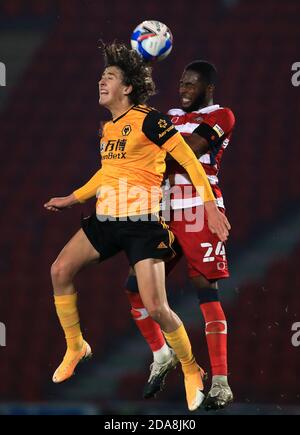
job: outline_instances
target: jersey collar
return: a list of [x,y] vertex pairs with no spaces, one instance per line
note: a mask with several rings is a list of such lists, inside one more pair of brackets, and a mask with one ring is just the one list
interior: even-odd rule
[[220,105],[216,104],[217,105],[213,105],[202,108],[203,109],[196,110],[192,112],[186,112],[181,109],[177,108],[173,109],[170,109],[168,113],[172,116],[180,116],[185,115],[188,113],[206,114],[216,110],[220,108]]
[[114,124],[122,118],[131,110],[132,110],[133,107],[135,107],[135,105],[132,105],[127,111],[118,117],[112,120]]
[[203,114],[209,113],[216,110],[220,108],[220,105],[216,104],[217,105],[213,105],[205,107],[197,111],[195,111],[196,113]]

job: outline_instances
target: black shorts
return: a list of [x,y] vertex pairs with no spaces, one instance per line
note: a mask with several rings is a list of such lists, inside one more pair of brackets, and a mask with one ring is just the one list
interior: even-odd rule
[[111,257],[124,250],[127,256],[131,266],[133,266],[138,262],[149,258],[162,259],[169,262],[175,255],[175,251],[172,247],[174,240],[173,234],[165,223],[163,219],[157,215],[150,215],[131,218],[114,218],[114,220],[98,220],[96,213],[89,217],[82,219],[82,228],[90,242],[100,255],[100,261],[103,261]]

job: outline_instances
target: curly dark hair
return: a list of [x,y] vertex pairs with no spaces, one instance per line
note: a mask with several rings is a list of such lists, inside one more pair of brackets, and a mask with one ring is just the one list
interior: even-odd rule
[[123,83],[127,86],[132,85],[133,89],[129,96],[131,103],[136,105],[145,103],[149,98],[156,93],[155,84],[152,77],[152,68],[144,62],[141,56],[134,50],[128,48],[124,43],[117,43],[107,44],[101,41],[102,48],[104,59],[104,64],[105,68],[112,66],[116,66],[122,71],[123,77]]

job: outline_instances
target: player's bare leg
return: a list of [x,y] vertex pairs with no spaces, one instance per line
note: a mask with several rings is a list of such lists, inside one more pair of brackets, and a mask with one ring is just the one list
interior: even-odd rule
[[82,229],[80,229],[63,249],[56,260],[53,264],[51,270],[51,275],[54,291],[54,296],[56,309],[60,322],[65,334],[67,345],[67,350],[62,362],[53,375],[53,382],[58,383],[65,381],[72,376],[77,365],[80,361],[91,356],[91,349],[88,343],[83,339],[80,327],[79,316],[77,308],[77,295],[74,287],[73,280],[76,274],[85,266],[99,260],[99,254],[90,243]]
[[228,383],[227,352],[227,325],[226,318],[221,305],[218,294],[218,283],[208,281],[203,275],[193,277],[192,280],[198,291],[198,295],[200,306],[205,322],[205,330],[212,372],[212,383],[211,388],[203,404],[206,410],[215,410],[222,409],[229,405],[233,400],[233,395]]
[[164,263],[162,260],[149,259],[138,262],[135,266],[135,270],[141,297],[145,307],[149,314],[160,326],[168,342],[173,349],[178,358],[181,363],[184,376],[186,395],[189,410],[194,411],[200,406],[204,399],[202,378],[203,374],[203,370],[198,366],[192,353],[190,342],[183,325],[181,321],[175,313],[169,307],[166,295],[165,286],[165,272]]

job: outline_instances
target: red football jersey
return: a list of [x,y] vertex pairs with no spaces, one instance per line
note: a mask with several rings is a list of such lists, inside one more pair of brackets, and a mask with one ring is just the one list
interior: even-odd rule
[[[212,105],[189,113],[185,112],[181,109],[171,109],[168,114],[176,128],[183,136],[192,134],[196,128],[200,128],[199,134],[207,140],[209,145],[209,150],[206,154],[202,155],[199,159],[205,170],[216,198],[217,206],[224,209],[224,203],[221,191],[218,184],[219,182],[218,177],[222,156],[230,141],[235,123],[235,118],[233,112],[228,108],[223,108],[218,105]],[[169,179],[172,186],[182,186],[182,195],[174,195],[171,203],[172,209],[178,209],[192,207],[203,204],[195,189],[192,186],[191,181],[183,168],[175,164],[170,171],[172,175]]]

